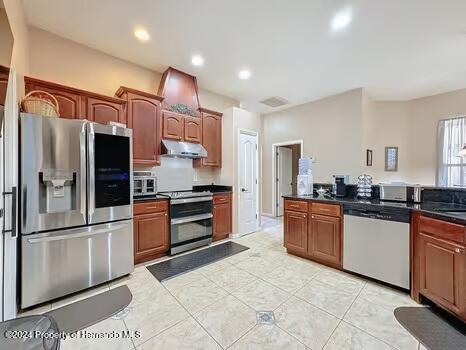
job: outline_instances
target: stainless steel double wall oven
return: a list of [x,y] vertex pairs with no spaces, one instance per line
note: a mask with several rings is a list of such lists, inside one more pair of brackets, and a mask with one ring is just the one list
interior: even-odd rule
[[133,271],[132,176],[132,134],[130,129],[109,125],[102,125],[82,120],[70,120],[21,114],[21,143],[20,214],[21,236],[21,307],[25,308],[105,282]]

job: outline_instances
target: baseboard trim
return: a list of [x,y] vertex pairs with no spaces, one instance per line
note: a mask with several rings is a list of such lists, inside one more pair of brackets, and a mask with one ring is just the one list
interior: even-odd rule
[[262,213],[261,215],[263,216],[275,218],[277,216],[272,215],[274,214],[268,213]]

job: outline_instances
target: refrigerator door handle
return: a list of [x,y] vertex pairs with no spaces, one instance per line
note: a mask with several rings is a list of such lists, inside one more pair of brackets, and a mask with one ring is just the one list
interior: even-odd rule
[[128,224],[121,224],[123,225],[118,225],[101,229],[99,229],[92,231],[85,230],[85,231],[73,233],[58,235],[50,235],[42,237],[36,238],[28,238],[27,241],[32,244],[36,243],[40,243],[54,241],[65,240],[77,238],[82,238],[91,236],[95,236],[101,234],[107,234],[110,232],[118,230],[123,228]]
[[88,223],[92,222],[92,217],[95,211],[95,134],[94,127],[93,123],[88,123],[88,157],[87,161],[88,169],[88,213],[89,217],[88,219]]
[[87,176],[86,167],[86,124],[84,124],[82,129],[80,133],[80,212],[86,222],[87,222],[86,203],[86,197],[87,199],[86,190],[86,180]]

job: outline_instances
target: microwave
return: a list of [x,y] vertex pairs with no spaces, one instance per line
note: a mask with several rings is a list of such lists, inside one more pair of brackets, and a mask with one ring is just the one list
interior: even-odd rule
[[157,178],[154,172],[150,171],[133,171],[133,187],[134,191],[133,192],[134,196],[144,196],[155,195],[157,192]]

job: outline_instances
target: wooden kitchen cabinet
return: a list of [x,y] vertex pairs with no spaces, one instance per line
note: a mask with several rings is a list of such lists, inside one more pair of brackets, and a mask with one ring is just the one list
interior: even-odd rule
[[0,65],[0,106],[4,106],[5,104],[6,97],[8,84],[9,74],[9,68]]
[[59,107],[59,113],[61,118],[74,119],[87,119],[99,123],[106,124],[111,121],[127,124],[125,101],[121,99],[102,95],[95,93],[66,86],[29,77],[25,77],[25,82],[26,94],[33,90],[41,90],[52,94],[57,100]]
[[149,201],[139,202],[134,204],[134,225],[133,229],[134,243],[134,254],[135,264],[151,260],[167,254],[169,247],[168,204],[166,200],[161,201]]
[[122,103],[119,103],[98,98],[94,97],[87,97],[86,103],[87,109],[86,119],[102,124],[106,124],[111,121],[121,123],[126,125],[127,123],[125,111]]
[[62,86],[57,86],[56,84],[41,82],[27,78],[25,78],[26,84],[26,93],[35,90],[39,90],[47,92],[53,95],[57,100],[59,108],[59,113],[61,118],[74,119],[80,119],[83,115],[83,111],[82,109],[85,99],[79,92],[75,91],[71,88],[69,88]]
[[207,157],[198,160],[194,163],[196,167],[215,167],[220,168],[222,165],[222,119],[221,121],[222,114],[217,112],[201,108],[202,116],[202,144],[207,151]]
[[285,210],[284,215],[284,238],[285,246],[290,253],[296,254],[336,268],[342,268],[342,243],[343,239],[342,228],[341,207],[339,205],[299,200],[285,199],[284,206]]
[[284,229],[285,233],[284,238],[284,244],[288,251],[293,252],[299,254],[307,255],[308,235],[308,214],[306,213],[292,211],[286,210],[284,213]]
[[466,248],[464,243],[458,243],[458,240],[463,240],[465,233],[465,228],[461,225],[422,216],[416,214],[413,218],[412,226],[413,230],[414,247],[412,295],[415,300],[420,301],[420,296],[425,297],[466,321]]
[[160,165],[161,143],[161,130],[162,126],[161,113],[161,104],[162,98],[158,96],[125,87],[120,87],[116,94],[119,97],[127,101],[127,126],[133,130],[133,164],[143,166],[155,166]]
[[169,139],[173,140],[182,141],[184,137],[184,116],[180,114],[164,110],[162,113],[163,117],[163,128],[162,139]]
[[185,116],[184,119],[184,141],[195,143],[201,143],[202,139],[202,131],[201,118],[197,117]]
[[342,262],[341,257],[341,244],[342,240],[341,223],[341,219],[337,217],[326,216],[322,215],[311,214],[309,226],[308,254],[319,261],[328,263],[337,266],[341,266]]
[[228,238],[228,237],[232,232],[232,194],[214,194],[213,199],[213,240],[215,241]]

